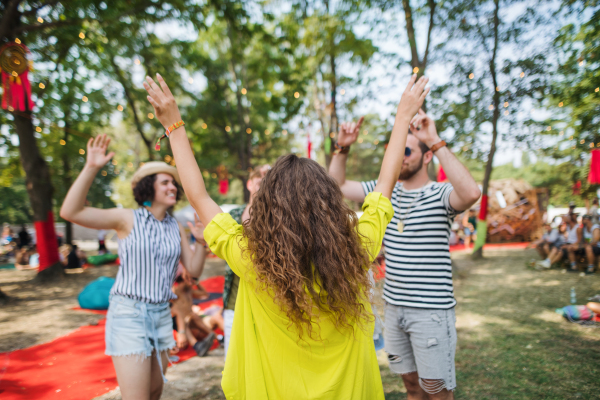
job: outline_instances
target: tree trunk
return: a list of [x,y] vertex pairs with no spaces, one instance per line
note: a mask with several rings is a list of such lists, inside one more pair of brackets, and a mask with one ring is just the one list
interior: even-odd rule
[[40,264],[37,279],[40,283],[63,276],[64,272],[59,259],[57,241],[52,210],[52,196],[53,192],[48,165],[40,155],[35,136],[31,112],[14,112],[15,127],[19,138],[19,147],[21,162],[26,175],[26,186],[33,213]]
[[[497,90],[498,86],[497,76],[495,63],[498,47],[499,10],[499,0],[495,0],[494,25],[494,46],[492,56],[489,63],[490,71],[493,83],[494,96],[493,97],[493,106],[494,106],[492,118],[492,139],[482,185],[482,195],[487,196],[493,168],[493,161],[496,149],[496,142],[498,133],[497,128],[500,112],[500,92]],[[472,259],[479,259],[483,258],[483,245],[472,254]],[[487,210],[485,210],[485,214],[487,215]],[[483,234],[481,231],[479,234]]]
[[[331,77],[330,81],[331,87],[331,101],[332,107],[329,127],[329,131],[326,135],[324,131],[325,140],[329,140],[329,137],[331,133],[337,134],[338,130],[337,103],[336,101],[337,89],[336,63],[334,38],[332,36],[331,41],[330,63],[331,73]],[[326,167],[328,171],[331,160],[331,154],[327,154],[327,151],[325,155]],[[325,142],[323,142],[323,148],[325,152]]]

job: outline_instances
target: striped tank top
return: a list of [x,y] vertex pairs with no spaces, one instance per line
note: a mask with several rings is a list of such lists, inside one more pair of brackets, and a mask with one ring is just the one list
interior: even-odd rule
[[147,303],[164,303],[176,298],[172,290],[181,253],[181,239],[179,227],[177,221],[167,213],[162,221],[157,220],[151,212],[144,208],[133,210],[134,219],[132,232],[125,238],[118,240],[118,253],[121,264],[111,294],[124,296]]

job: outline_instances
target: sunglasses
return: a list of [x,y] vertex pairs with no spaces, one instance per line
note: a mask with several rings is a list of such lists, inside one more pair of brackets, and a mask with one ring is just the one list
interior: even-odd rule
[[412,153],[412,151],[409,147],[405,147],[405,157],[409,157]]

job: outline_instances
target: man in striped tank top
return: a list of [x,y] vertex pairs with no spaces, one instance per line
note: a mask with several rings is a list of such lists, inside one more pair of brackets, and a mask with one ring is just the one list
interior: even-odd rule
[[[455,157],[439,137],[433,120],[421,110],[411,121],[400,178],[402,183],[396,183],[391,200],[395,213],[384,236],[386,272],[383,296],[386,303],[385,316],[385,344],[391,371],[401,375],[410,400],[423,399],[453,399],[453,391],[456,387],[454,360],[456,337],[452,272],[448,241],[452,222],[456,215],[472,206],[480,196],[480,189],[468,171]],[[361,182],[346,180],[345,171],[349,148],[357,139],[363,118],[358,123],[342,124],[329,171],[339,184],[345,197],[356,202],[363,202],[366,195],[373,191],[377,181]],[[427,167],[435,153],[451,183],[430,182]]]

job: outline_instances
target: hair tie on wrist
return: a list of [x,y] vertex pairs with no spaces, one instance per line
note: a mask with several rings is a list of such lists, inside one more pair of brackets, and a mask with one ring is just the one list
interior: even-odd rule
[[176,129],[180,127],[185,125],[184,121],[180,120],[166,129],[165,134],[162,135],[158,140],[155,146],[155,150],[158,151],[160,150],[160,142],[163,138],[167,137]]

